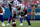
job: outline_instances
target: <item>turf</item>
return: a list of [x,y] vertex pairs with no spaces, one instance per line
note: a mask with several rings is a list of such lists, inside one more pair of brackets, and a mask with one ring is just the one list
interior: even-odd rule
[[[40,21],[31,21],[31,27],[40,27]],[[28,27],[28,25],[27,21],[23,21],[24,26],[23,24],[23,26],[19,26],[20,22],[21,21],[16,21],[17,26],[15,27]],[[4,27],[13,27],[11,25],[9,26],[6,25],[8,22],[9,21],[5,21],[4,20],[6,26]],[[2,22],[0,20],[0,27],[2,27],[1,24]],[[12,22],[11,23],[12,25]]]

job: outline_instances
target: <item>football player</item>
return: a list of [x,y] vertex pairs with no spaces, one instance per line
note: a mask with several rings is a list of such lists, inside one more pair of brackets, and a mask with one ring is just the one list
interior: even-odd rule
[[[19,4],[21,3],[14,1],[16,2],[14,6],[16,7],[13,7],[14,13],[14,15],[13,20],[14,18],[13,23],[14,26],[15,22],[16,13],[20,14],[19,15],[19,16],[21,23],[20,25],[22,26],[23,25],[22,20],[22,16],[26,16],[25,17],[28,23],[29,27],[31,27],[30,21],[28,17],[27,16],[27,9],[24,11],[23,11],[25,7],[23,4]],[[22,15],[23,14],[25,15]]]
[[3,5],[2,7],[0,2],[0,19],[2,22],[2,26],[5,26],[4,21],[3,14],[4,16],[5,11],[3,7]]
[[13,20],[12,15],[12,10],[11,6],[13,5],[10,4],[13,4],[13,1],[7,3],[9,3],[10,15],[10,17],[7,25],[10,25],[11,19]]
[[[24,11],[23,9],[22,16],[24,16],[25,17],[27,21],[29,26],[27,27],[31,27],[31,24],[29,19],[27,15],[28,15],[28,11],[25,5]],[[22,24],[19,25],[22,26]],[[21,21],[22,23],[22,20]]]

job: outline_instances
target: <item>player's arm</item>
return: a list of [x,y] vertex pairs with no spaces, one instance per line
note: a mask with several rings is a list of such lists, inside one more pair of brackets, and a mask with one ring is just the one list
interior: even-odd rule
[[27,6],[25,6],[24,9],[24,11],[27,10]]
[[3,12],[4,14],[5,12],[5,10],[2,6]]
[[0,15],[3,15],[5,12],[4,8],[2,6],[2,11],[4,12],[0,13]]
[[13,2],[12,0],[9,4],[10,11],[12,12],[11,4],[13,4]]

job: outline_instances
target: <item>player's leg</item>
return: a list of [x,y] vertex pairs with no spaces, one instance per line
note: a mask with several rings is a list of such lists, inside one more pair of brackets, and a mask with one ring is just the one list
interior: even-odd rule
[[[10,9],[10,18],[9,18],[9,21],[7,25],[9,25],[12,18],[12,8],[11,8],[11,4],[13,3],[13,1],[10,2],[9,4],[9,9]],[[11,3],[11,4],[10,4]]]
[[14,14],[13,18],[13,22],[15,22],[16,14]]
[[19,15],[20,21],[21,22],[20,26],[24,25],[23,24],[21,15]]
[[12,24],[12,26],[16,26],[15,17],[16,19],[16,12],[14,11],[13,19]]
[[22,20],[22,16],[24,16],[24,13],[23,12],[25,6],[23,4],[23,7],[22,5],[20,9],[23,9],[21,10],[22,12],[19,14],[21,15],[20,17],[21,25],[20,23],[21,27],[23,24]]
[[9,25],[12,18],[11,14],[10,16],[8,24],[9,22]]
[[29,18],[27,16],[27,10],[25,10],[25,17],[28,23],[29,27],[31,27],[31,24]]
[[33,14],[33,10],[31,10],[31,19],[32,21]]
[[12,18],[11,14],[7,25],[11,25],[10,24]]
[[16,26],[15,17],[16,19],[16,14],[14,14],[12,24],[12,26]]
[[34,17],[34,22],[35,20],[35,8],[33,13]]
[[30,21],[28,17],[25,17],[28,23],[29,27],[31,27],[31,25]]
[[22,18],[23,14],[23,12],[21,12],[19,16],[21,24],[20,25],[20,26],[24,26],[23,25],[22,19],[24,18]]
[[2,22],[2,26],[5,26],[4,21],[3,15],[0,15],[0,18]]

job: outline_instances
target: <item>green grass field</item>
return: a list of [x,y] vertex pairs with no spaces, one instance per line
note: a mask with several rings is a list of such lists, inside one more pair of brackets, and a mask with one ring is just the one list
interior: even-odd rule
[[[31,21],[31,27],[40,27],[40,21]],[[27,21],[23,21],[24,26],[23,24],[23,26],[19,26],[20,22],[21,21],[16,21],[17,26],[15,27],[28,27],[28,25]],[[4,21],[5,23],[6,26],[4,27],[13,27],[11,25],[9,26],[6,25],[8,22],[6,21]],[[0,20],[0,27],[2,27],[1,24],[2,22]],[[11,23],[12,25],[12,22]]]

